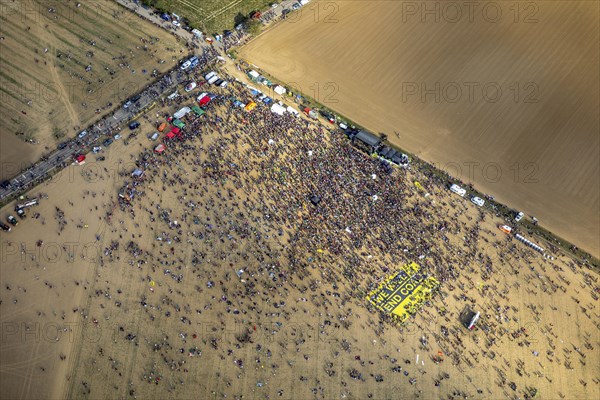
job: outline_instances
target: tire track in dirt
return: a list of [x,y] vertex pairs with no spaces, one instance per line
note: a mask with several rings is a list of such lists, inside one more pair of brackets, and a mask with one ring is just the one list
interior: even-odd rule
[[61,100],[67,111],[71,120],[73,126],[80,126],[80,121],[78,116],[69,100],[68,92],[62,83],[55,65],[51,62],[50,69],[51,73]]

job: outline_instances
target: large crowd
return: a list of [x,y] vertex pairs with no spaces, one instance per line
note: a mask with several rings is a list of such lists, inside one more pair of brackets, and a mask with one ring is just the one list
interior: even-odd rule
[[[466,205],[458,200],[442,198],[437,205],[420,195],[411,184],[415,172],[401,169],[391,173],[377,160],[354,148],[340,129],[287,114],[279,117],[263,105],[250,112],[233,105],[235,99],[248,103],[253,98],[243,85],[230,79],[233,83],[207,106],[206,116],[187,115],[182,136],[164,142],[168,150],[158,155],[148,148],[133,161],[145,174],[140,178],[127,177],[122,193],[129,194],[107,210],[107,217],[117,233],[125,215],[129,215],[139,231],[152,231],[152,247],[139,243],[134,232],[126,247],[131,265],[137,267],[149,283],[164,275],[171,278],[174,285],[193,279],[198,292],[217,289],[210,298],[224,305],[219,313],[223,326],[228,318],[239,320],[252,316],[290,321],[299,312],[310,312],[302,304],[311,303],[322,317],[337,329],[348,329],[356,318],[346,306],[363,297],[400,264],[416,259],[426,272],[442,282],[442,290],[411,323],[423,334],[422,348],[443,350],[444,357],[463,374],[484,358],[504,360],[496,370],[498,384],[508,394],[515,384],[507,379],[515,363],[496,351],[497,341],[511,340],[539,355],[526,329],[518,318],[519,308],[508,297],[507,276],[520,276],[523,285],[551,294],[563,294],[568,284],[547,278],[547,269],[558,272],[550,262],[508,240],[495,240],[495,231],[482,232],[480,223],[488,217],[483,210],[469,216]],[[215,307],[213,300],[200,305],[177,290],[185,307],[178,301],[143,297],[139,304],[152,322],[160,314],[177,317],[184,324],[178,336],[154,344],[171,370],[175,359],[166,349],[179,349],[181,353],[201,354],[201,349],[186,349],[192,322]],[[449,311],[449,300],[482,309],[481,338],[475,351],[463,342],[463,332],[455,327],[459,314]],[[394,366],[391,371],[404,373],[409,384],[416,385],[415,397],[421,395],[421,377],[405,358],[406,367]],[[386,315],[370,310],[380,321],[371,325],[375,337],[383,338],[385,330],[396,327]],[[472,382],[471,390],[455,390],[451,398],[488,395],[493,392]],[[537,328],[553,350],[558,338],[549,324]],[[544,376],[539,370],[528,371],[523,360],[515,360],[518,374]],[[231,347],[226,353],[240,369],[243,361]],[[537,321],[544,304],[526,305]],[[235,346],[252,341],[252,332],[245,332]],[[434,186],[436,177],[420,176],[422,184]],[[191,101],[191,95],[171,100],[178,106]],[[106,261],[113,261],[114,243],[105,251]],[[451,377],[446,373],[432,379],[434,386]],[[349,373],[352,380],[365,380],[356,368]],[[244,285],[227,284],[235,273]],[[482,296],[478,301],[464,294],[475,290]],[[157,379],[156,371],[146,371],[145,379]],[[558,356],[550,349],[546,359],[552,363]],[[528,272],[509,265],[530,265]],[[209,342],[215,351],[219,346],[217,338]],[[593,349],[591,340],[585,340],[585,348]],[[309,200],[316,196],[321,200],[315,205]],[[589,320],[595,315],[588,310],[585,314]],[[595,284],[584,271],[591,288]],[[175,370],[186,370],[180,363]],[[585,352],[576,346],[583,359]],[[296,341],[299,352],[303,342]]]

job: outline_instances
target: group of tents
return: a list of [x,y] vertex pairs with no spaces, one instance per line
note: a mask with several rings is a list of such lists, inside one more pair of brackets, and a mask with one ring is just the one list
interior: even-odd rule
[[[186,125],[181,119],[192,112],[198,117],[202,116],[207,112],[196,104],[190,107],[183,107],[173,114],[173,118],[168,118],[171,125],[169,130],[169,124],[166,122],[161,123],[158,128],[158,132],[167,132],[164,137],[167,139],[173,139],[182,135],[182,131]],[[205,105],[213,98],[208,95],[200,96],[198,99],[200,105]],[[155,153],[162,153],[167,149],[163,143],[157,145],[154,149]],[[209,99],[203,103],[201,102],[206,99]]]

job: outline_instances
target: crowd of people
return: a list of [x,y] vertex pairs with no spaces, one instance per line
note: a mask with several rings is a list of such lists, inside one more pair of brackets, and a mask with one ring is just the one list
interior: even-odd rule
[[[553,378],[544,373],[544,364],[504,356],[499,345],[513,340],[536,357],[545,356],[544,363],[564,363],[568,369],[571,358],[554,353],[559,339],[552,324],[543,323],[544,304],[519,304],[508,297],[517,284],[548,295],[564,294],[570,283],[554,280],[556,265],[484,227],[489,215],[479,209],[474,213],[462,200],[444,195],[444,188],[438,188],[439,199],[435,203],[421,195],[411,184],[415,177],[433,193],[437,182],[415,171],[400,169],[390,174],[382,164],[350,145],[342,130],[288,114],[280,116],[261,105],[249,113],[233,104],[235,99],[248,103],[252,95],[237,81],[208,105],[205,117],[188,114],[182,136],[165,141],[166,151],[157,155],[150,147],[132,161],[145,173],[136,179],[123,172],[125,197],[108,208],[106,216],[127,255],[116,251],[120,245],[114,241],[106,248],[103,264],[126,259],[148,289],[138,302],[148,325],[175,318],[183,325],[160,326],[164,330],[177,332],[162,336],[123,332],[123,339],[150,346],[163,360],[145,370],[142,379],[159,385],[168,369],[178,378],[163,379],[169,392],[176,392],[193,368],[185,357],[206,356],[207,351],[217,352],[222,360],[230,358],[240,380],[251,347],[255,363],[277,375],[281,367],[273,358],[287,359],[293,374],[296,355],[307,351],[306,334],[279,340],[277,350],[268,346],[284,325],[304,320],[316,322],[315,336],[337,338],[325,369],[330,377],[337,373],[329,364],[344,351],[353,352],[352,333],[361,330],[374,343],[398,350],[405,365],[382,351],[377,362],[356,354],[356,366],[340,377],[342,397],[352,395],[347,379],[368,383],[367,396],[376,396],[378,383],[397,378],[388,374],[402,372],[417,397],[434,393],[424,386],[452,385],[448,398],[487,397],[497,392],[468,375],[476,366],[486,369],[507,397],[518,396],[513,373],[529,379],[531,386],[517,388],[527,398],[542,379],[551,384]],[[363,299],[380,281],[408,260],[416,260],[426,272],[443,283],[440,292],[407,325],[398,327],[389,317],[372,309]],[[457,304],[482,310],[482,319],[474,345],[461,328]],[[441,351],[431,359],[437,364],[450,363],[455,369],[430,378],[418,361],[411,365],[412,351],[434,352]],[[299,382],[312,382],[311,394],[323,398],[332,392],[313,374],[299,374]],[[239,398],[250,389],[224,376],[220,394]],[[255,387],[277,386],[276,393],[290,397],[289,383],[264,378]],[[597,288],[597,280],[569,260],[570,271],[582,275],[589,288]],[[577,349],[582,361],[593,347],[592,331]],[[197,326],[209,316],[214,323],[212,331],[199,333]],[[418,349],[402,347],[416,331],[420,337]],[[233,322],[240,327],[230,338],[224,334],[226,325]],[[595,305],[589,303],[582,315],[593,322]],[[386,341],[397,328],[401,343],[390,344]],[[369,367],[376,364],[381,373],[371,373],[373,381],[367,379]],[[182,97],[174,101],[178,107],[191,99]],[[531,314],[531,320],[522,320],[523,308]],[[307,321],[300,329],[309,330],[315,326]],[[111,292],[108,287],[98,292],[99,297]],[[360,314],[370,319],[368,325],[360,320]],[[454,375],[465,375],[452,384]],[[545,354],[540,349],[542,344],[550,350]],[[204,346],[193,341],[201,336]],[[102,314],[115,315],[103,308]]]

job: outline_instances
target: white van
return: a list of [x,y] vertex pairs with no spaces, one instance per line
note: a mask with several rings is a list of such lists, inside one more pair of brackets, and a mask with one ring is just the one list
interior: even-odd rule
[[482,199],[476,196],[474,196],[471,198],[471,202],[475,204],[480,207],[482,207],[485,203],[486,202]]
[[463,188],[455,184],[453,184],[450,186],[450,190],[455,193],[462,197],[464,197],[466,193],[466,190]]
[[207,81],[212,78],[212,77],[216,75],[216,72],[214,71],[212,71],[205,75],[205,77]]
[[518,222],[524,217],[524,213],[522,212],[520,212],[516,215],[515,220],[517,222]]

